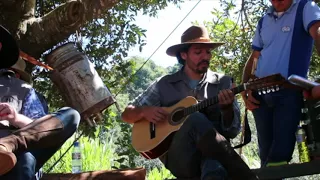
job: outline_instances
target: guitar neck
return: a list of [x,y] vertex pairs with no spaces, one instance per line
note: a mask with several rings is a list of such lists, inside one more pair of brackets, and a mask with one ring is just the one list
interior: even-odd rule
[[[214,96],[214,97],[201,101],[201,102],[184,109],[184,115],[186,116],[198,111],[207,107],[217,104],[219,102],[218,97],[219,96]],[[243,85],[240,85],[231,89],[234,95],[239,93],[245,90],[246,88],[245,84],[241,84]]]

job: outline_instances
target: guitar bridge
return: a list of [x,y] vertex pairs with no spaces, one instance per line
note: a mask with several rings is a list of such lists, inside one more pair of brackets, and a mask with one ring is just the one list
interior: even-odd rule
[[156,138],[155,137],[155,133],[156,135],[155,130],[156,132],[155,125],[155,124],[151,122],[150,123],[150,139]]

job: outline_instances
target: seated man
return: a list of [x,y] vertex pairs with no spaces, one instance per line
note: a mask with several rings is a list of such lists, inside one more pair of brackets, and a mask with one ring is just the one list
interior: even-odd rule
[[[33,178],[34,176],[36,180],[39,180],[41,176],[42,172],[42,168],[40,168],[38,172],[36,174],[34,173],[37,168],[38,171],[39,163],[37,167],[37,163],[36,160],[32,152],[26,152],[28,151],[20,153],[17,156],[17,162],[18,162],[12,170],[1,177],[1,179],[5,180],[8,179],[8,180],[13,179],[35,179]],[[15,74],[15,77],[24,81],[31,84],[32,82],[32,78],[30,74],[26,72],[25,71],[26,65],[25,61],[20,58],[19,58],[17,62],[10,68],[9,69],[11,70],[5,69],[0,70],[3,72],[8,71]],[[45,114],[48,114],[48,105],[43,95],[37,92],[36,91],[37,96],[39,99],[42,105]],[[29,115],[25,114],[26,116],[30,117],[34,116],[31,114]]]
[[[51,157],[76,130],[80,121],[80,116],[78,112],[68,107],[63,108],[56,112],[48,115],[45,114],[43,107],[34,89],[28,84],[17,78],[17,74],[13,71],[8,69],[7,65],[12,63],[6,63],[0,71],[0,136],[0,175],[5,175],[1,179],[12,177],[14,179],[34,179],[35,172]],[[10,56],[10,54],[6,54],[8,49],[6,46],[7,44],[0,35],[0,61],[3,62],[7,59],[10,61],[15,61],[16,56]],[[25,168],[29,170],[28,172],[14,173],[8,173],[17,164],[21,168]],[[23,164],[17,163],[17,156],[19,162],[20,159],[29,164]],[[36,160],[36,165],[31,163],[29,163]],[[15,51],[11,55],[17,54]],[[15,49],[19,52],[19,48]]]
[[166,168],[170,170],[172,174],[179,178],[201,178],[202,180],[221,179],[227,179],[228,176],[232,179],[246,180],[257,179],[255,175],[233,149],[225,138],[235,138],[238,134],[240,130],[240,111],[237,103],[231,90],[232,78],[208,70],[210,61],[212,56],[211,50],[223,44],[211,42],[207,31],[204,27],[192,26],[185,31],[181,38],[182,43],[177,45],[172,46],[167,49],[167,54],[176,57],[183,66],[181,70],[173,74],[165,76],[155,82],[131,104],[127,106],[125,110],[122,114],[122,119],[128,123],[134,123],[144,118],[149,121],[156,124],[167,119],[168,115],[161,107],[168,107],[173,105],[188,96],[193,96],[199,101],[218,96],[219,104],[208,107],[201,112],[197,112],[190,115],[181,127],[175,134],[167,153],[160,158]]

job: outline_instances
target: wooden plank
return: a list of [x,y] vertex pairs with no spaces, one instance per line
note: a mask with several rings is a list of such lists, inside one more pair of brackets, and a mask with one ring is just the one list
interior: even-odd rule
[[110,170],[90,171],[77,174],[65,173],[66,174],[60,173],[56,173],[44,174],[41,180],[103,180],[132,180],[145,180],[146,174],[146,170],[143,168],[134,168],[130,169],[112,170]]
[[294,177],[310,175],[316,174],[320,174],[320,160],[316,160],[306,163],[296,164],[292,164],[279,166],[262,168],[258,169],[253,169],[253,171],[257,174],[260,179],[277,179]]

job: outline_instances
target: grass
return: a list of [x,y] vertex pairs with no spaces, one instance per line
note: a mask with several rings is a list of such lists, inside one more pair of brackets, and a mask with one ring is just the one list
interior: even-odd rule
[[[80,139],[80,144],[82,159],[82,171],[109,170],[111,170],[114,165],[118,163],[114,161],[119,157],[115,152],[115,148],[113,144],[104,143],[106,144],[100,143],[99,139],[90,139],[85,137]],[[50,172],[48,171],[68,148],[73,142],[74,138],[70,138],[62,147],[43,167],[44,173],[71,173],[71,158],[72,148],[68,151],[66,155],[54,166]],[[175,178],[167,169],[162,166],[160,169],[154,167],[151,171],[147,172],[147,178],[150,180],[162,180],[168,178]]]
[[171,179],[176,178],[170,173],[169,169],[168,171],[165,167],[160,168],[162,169],[155,168],[150,171],[147,176],[148,179],[151,180],[160,180]]
[[[91,139],[85,137],[80,139],[80,143],[82,159],[82,171],[108,170],[111,169],[113,160],[117,157],[114,153],[113,148],[109,148],[109,145],[100,143],[98,139],[97,140]],[[66,173],[71,172],[71,159],[72,147],[67,153],[53,168],[51,173]],[[73,138],[70,138],[62,147],[44,166],[44,172],[47,173],[49,169],[60,157],[68,148],[73,142]]]

